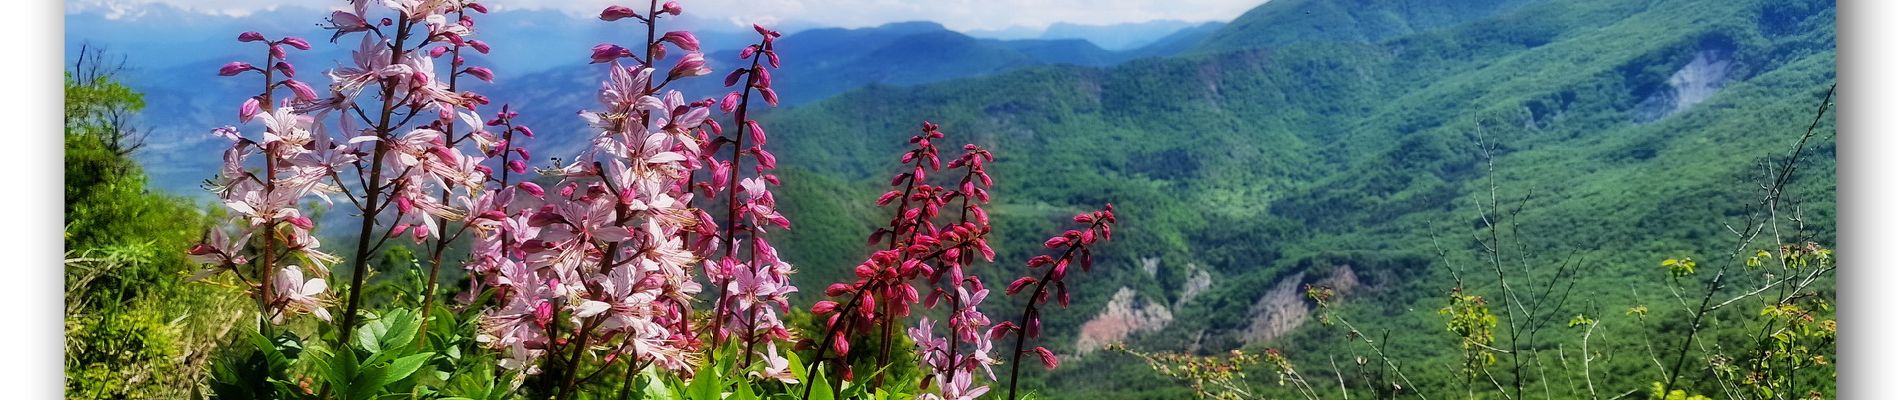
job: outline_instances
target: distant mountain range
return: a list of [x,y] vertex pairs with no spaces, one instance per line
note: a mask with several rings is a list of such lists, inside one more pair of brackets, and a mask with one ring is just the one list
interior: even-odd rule
[[1042,29],[1023,27],[995,30],[966,31],[965,33],[975,37],[1007,40],[1022,39],[1082,39],[1087,40],[1107,50],[1131,50],[1159,42],[1166,36],[1182,31],[1222,25],[1222,22],[1194,23],[1176,20],[1155,20],[1143,22],[1099,25],[1085,25],[1059,22]]
[[[252,90],[212,73],[225,62],[258,58],[257,49],[234,42],[238,32],[257,30],[269,36],[296,35],[317,41],[330,37],[319,25],[325,13],[305,8],[283,8],[237,17],[213,16],[155,4],[137,14],[111,17],[96,13],[67,14],[66,45],[71,56],[80,45],[101,46],[126,58],[128,84],[146,94],[148,107],[142,122],[155,131],[149,150],[137,154],[159,187],[175,193],[197,195],[196,184],[212,171],[213,141],[203,133],[210,128],[235,123],[235,104]],[[1109,66],[1137,58],[1167,56],[1188,48],[1214,31],[1218,24],[1159,23],[1111,36],[1070,24],[1052,29],[1075,32],[1072,37],[1056,39],[978,39],[930,22],[901,22],[859,29],[817,28],[794,31],[778,41],[779,50],[788,67],[775,74],[784,107],[793,107],[856,88],[874,85],[911,85],[984,75],[1038,65]],[[475,89],[499,102],[515,104],[525,122],[543,132],[573,131],[582,127],[573,112],[595,106],[593,92],[604,75],[600,66],[586,63],[590,47],[603,42],[630,42],[629,24],[610,24],[551,11],[498,11],[478,19],[479,36],[495,49],[494,57],[470,56],[474,64],[494,67],[498,85],[474,84]],[[664,29],[694,29],[715,70],[729,71],[739,49],[757,39],[751,29],[734,29],[728,24],[687,18],[665,22]],[[354,44],[345,43],[292,54],[305,79],[323,80],[319,72],[347,59]],[[716,96],[724,93],[717,76],[686,81],[679,89],[695,95]],[[552,135],[535,144],[553,152],[571,151],[585,144],[575,136]],[[1113,52],[1079,37],[1091,35],[1118,43],[1149,42],[1147,46]],[[1052,31],[1043,36],[1062,37],[1063,33]]]

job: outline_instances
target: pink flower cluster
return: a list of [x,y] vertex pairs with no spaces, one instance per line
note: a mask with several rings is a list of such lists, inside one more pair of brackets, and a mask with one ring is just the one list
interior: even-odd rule
[[[599,109],[581,112],[591,144],[581,153],[530,171],[530,152],[517,143],[535,135],[507,105],[482,117],[488,98],[465,88],[464,76],[492,83],[494,71],[465,63],[463,51],[488,52],[472,16],[488,9],[467,0],[384,0],[375,18],[368,0],[350,0],[351,8],[330,13],[331,42],[361,36],[350,62],[328,71],[327,95],[298,79],[285,49],[308,50],[307,40],[245,32],[237,40],[266,46],[261,65],[235,61],[218,68],[221,76],[261,75],[261,92],[239,104],[238,120],[257,127],[254,135],[232,126],[213,131],[230,142],[220,174],[205,185],[229,208],[231,219],[186,253],[211,266],[194,279],[230,270],[250,286],[264,320],[282,324],[290,316],[307,314],[330,320],[329,268],[347,260],[351,271],[340,331],[354,329],[368,267],[391,239],[410,240],[429,252],[428,297],[433,297],[445,250],[464,238],[470,244],[464,267],[471,277],[464,303],[489,292],[475,339],[501,354],[499,365],[529,375],[556,370],[561,399],[572,396],[577,385],[624,360],[632,371],[654,368],[690,375],[707,350],[733,345],[752,378],[798,383],[778,345],[796,339],[785,323],[794,270],[773,245],[773,233],[792,229],[771,188],[782,184],[751,100],[778,105],[771,72],[782,66],[774,44],[781,34],[755,24],[760,41],[740,51],[739,65],[723,77],[730,92],[719,98],[688,98],[674,82],[713,74],[696,37],[687,31],[658,32],[659,22],[682,14],[679,3],[651,1],[645,10],[610,5],[598,15],[605,22],[633,20],[644,25],[645,41],[631,47],[606,42],[593,48],[588,59],[607,70],[597,94]],[[868,245],[880,248],[854,268],[854,282],[833,284],[810,310],[821,322],[821,333],[796,341],[799,348],[817,350],[804,382],[816,377],[819,363],[833,361],[833,377],[853,378],[847,362],[855,341],[872,334],[878,365],[889,365],[895,335],[912,338],[927,374],[921,399],[973,399],[989,392],[996,378],[993,340],[1015,333],[1014,361],[1034,353],[1053,369],[1055,353],[1040,346],[1025,351],[1024,342],[1040,335],[1040,308],[1052,297],[1066,307],[1069,264],[1091,268],[1091,247],[1112,235],[1113,206],[1074,217],[1087,228],[1068,231],[1044,243],[1062,255],[1032,257],[1027,267],[1044,272],[1009,283],[1010,296],[1034,287],[1020,322],[993,323],[981,308],[990,291],[970,266],[996,259],[989,243],[992,152],[971,143],[945,165],[938,144],[945,136],[938,125],[924,121],[877,206],[895,206],[889,223],[871,234]],[[355,208],[358,232],[353,254],[347,259],[322,251],[306,201],[313,198],[332,205],[338,196]],[[920,304],[944,320],[920,319],[913,328],[897,333]],[[696,315],[696,298],[715,287],[720,293],[704,317]],[[581,372],[581,359],[598,361],[592,374]]]
[[[872,334],[880,327],[883,340],[876,349],[881,363],[889,358],[891,327],[900,325],[920,300],[928,308],[948,303],[949,336],[936,338],[934,324],[926,318],[906,333],[920,345],[921,361],[933,370],[933,381],[925,382],[934,398],[971,398],[989,390],[975,383],[973,372],[980,368],[988,372],[991,365],[989,337],[983,334],[991,322],[978,308],[988,291],[979,277],[964,272],[978,255],[991,262],[995,255],[986,238],[990,232],[989,217],[984,207],[989,201],[988,187],[993,183],[984,165],[994,158],[989,151],[973,145],[964,146],[965,152],[950,163],[950,168],[962,168],[964,173],[954,187],[929,184],[928,178],[944,167],[936,142],[944,137],[937,124],[925,122],[920,133],[909,140],[915,146],[899,158],[906,170],[892,178],[893,189],[876,200],[879,206],[898,205],[888,226],[872,233],[869,244],[884,242],[886,247],[855,268],[856,282],[832,284],[825,294],[848,299],[843,304],[829,299],[813,305],[812,313],[825,318],[826,337],[819,350],[833,352],[839,360],[850,353],[852,334]],[[921,297],[912,282],[921,281],[930,285],[929,294]],[[956,209],[954,223],[944,210],[948,207]],[[842,366],[844,376],[850,376],[849,366]]]
[[[678,80],[711,74],[693,34],[683,31],[654,34],[659,20],[681,14],[681,6],[671,3],[642,12],[622,6],[607,7],[599,17],[606,21],[633,19],[649,27],[643,55],[613,43],[596,46],[591,57],[595,64],[608,64],[608,76],[596,94],[602,109],[580,113],[592,131],[591,146],[570,161],[538,172],[561,179],[549,191],[529,181],[511,185],[505,172],[502,184],[473,200],[478,214],[494,217],[479,230],[470,269],[485,285],[495,288],[502,306],[486,312],[482,339],[505,353],[504,366],[535,373],[549,353],[575,359],[588,352],[609,363],[624,360],[681,372],[691,372],[706,332],[717,344],[738,336],[750,352],[760,342],[772,378],[789,378],[774,342],[791,338],[779,314],[789,309],[791,265],[780,258],[763,233],[768,225],[788,230],[791,222],[779,213],[770,186],[779,184],[772,155],[763,149],[767,134],[747,114],[749,93],[770,91],[769,72],[758,64],[761,58],[776,58],[770,46],[778,34],[761,28],[762,42],[747,52],[754,66],[733,73],[746,78],[746,86],[721,102],[708,99],[690,101],[678,90],[663,90]],[[694,329],[694,297],[704,290],[692,267],[702,267],[709,283],[722,290],[713,323],[724,328]],[[714,118],[714,107],[742,122],[730,135]],[[662,76],[654,66],[667,61],[670,49],[682,52]],[[727,208],[723,225],[708,210],[717,205]],[[749,158],[753,177],[738,172]],[[511,173],[525,173],[510,159]]]
[[[745,358],[747,365],[760,342],[768,345],[760,356],[769,362],[779,358],[772,342],[792,339],[780,314],[791,311],[787,296],[796,291],[789,279],[793,266],[781,259],[765,234],[767,226],[789,231],[791,222],[778,212],[776,200],[769,188],[782,183],[772,171],[777,167],[776,157],[764,148],[769,136],[751,113],[751,100],[755,92],[769,105],[777,105],[777,95],[772,85],[771,70],[781,66],[774,45],[779,33],[754,24],[761,40],[739,52],[741,61],[749,65],[731,70],[723,80],[727,87],[739,86],[718,101],[719,111],[731,114],[738,123],[732,138],[720,137],[710,140],[700,154],[699,162],[707,168],[708,181],[694,186],[710,200],[724,192],[726,209],[724,232],[708,229],[701,231],[699,247],[708,254],[723,249],[722,255],[715,260],[709,255],[704,267],[710,280],[721,285],[721,294],[715,306],[714,337],[720,344],[735,338],[745,347]],[[668,34],[665,39],[674,43],[698,43],[689,35]],[[742,172],[742,160],[751,158],[752,177]],[[785,376],[790,374],[785,370],[774,370],[771,375]],[[711,215],[701,214],[709,222]]]
[[1073,222],[1087,225],[1081,230],[1070,229],[1043,242],[1045,248],[1063,250],[1060,256],[1038,255],[1028,260],[1027,267],[1033,271],[1048,266],[1039,279],[1033,275],[1020,277],[1007,286],[1006,293],[1013,296],[1034,285],[1019,322],[1005,322],[994,327],[990,334],[994,339],[1010,333],[1016,333],[1016,343],[1011,365],[1011,386],[1008,398],[1016,398],[1016,377],[1020,370],[1020,358],[1026,354],[1036,354],[1046,368],[1053,369],[1059,365],[1059,359],[1052,351],[1040,345],[1025,351],[1026,340],[1038,337],[1041,332],[1041,308],[1053,296],[1061,307],[1066,308],[1071,302],[1066,280],[1071,264],[1079,264],[1085,273],[1093,267],[1092,246],[1112,238],[1113,225],[1116,221],[1112,203],[1102,209],[1073,216]]
[[[464,49],[487,53],[488,45],[471,38],[476,23],[468,11],[486,12],[480,4],[463,1],[383,1],[392,16],[371,24],[369,1],[353,0],[351,9],[332,12],[328,29],[335,30],[332,42],[352,33],[362,37],[351,63],[326,72],[331,81],[326,95],[296,77],[296,68],[286,60],[288,48],[308,50],[311,43],[293,36],[271,41],[259,32],[243,32],[237,40],[265,44],[264,64],[233,62],[219,68],[220,76],[262,75],[262,91],[239,104],[238,120],[262,124],[262,133],[253,138],[230,126],[213,132],[231,141],[221,173],[207,185],[233,212],[240,239],[233,242],[221,228],[208,233],[206,241],[188,251],[202,261],[228,269],[272,270],[256,285],[269,315],[279,322],[284,314],[311,313],[328,320],[326,282],[320,279],[302,280],[304,271],[279,263],[304,262],[313,276],[328,277],[330,265],[343,259],[320,251],[310,232],[316,226],[299,202],[311,196],[330,204],[339,193],[357,210],[361,222],[352,264],[344,329],[353,326],[368,263],[389,239],[402,236],[420,243],[434,237],[438,249],[488,216],[469,212],[494,173],[484,162],[506,150],[505,138],[517,129],[497,135],[476,115],[476,107],[489,103],[485,96],[458,88],[458,78],[465,75],[486,81],[494,79],[492,70],[465,64]],[[335,120],[336,136],[325,130],[325,120]],[[254,243],[246,239],[262,231],[264,240]],[[244,247],[261,257],[239,255]],[[447,61],[446,73],[438,73],[438,64]],[[278,92],[287,90],[291,96],[277,98]]]
[[[326,321],[332,317],[323,306],[329,266],[340,259],[321,250],[321,244],[312,234],[314,223],[299,203],[313,197],[329,202],[330,196],[341,190],[330,182],[334,170],[356,160],[354,146],[335,142],[315,118],[300,113],[291,105],[316,98],[309,85],[294,79],[295,71],[284,48],[309,49],[309,43],[293,36],[270,41],[257,32],[239,34],[239,42],[262,42],[266,48],[264,69],[245,62],[232,62],[219,68],[219,75],[230,77],[253,73],[261,76],[261,93],[241,103],[239,120],[261,124],[261,133],[248,137],[236,126],[214,129],[212,134],[230,141],[219,175],[204,184],[231,212],[225,226],[209,230],[204,241],[186,250],[193,260],[212,266],[190,279],[194,280],[231,270],[252,286],[261,314],[273,323],[282,324],[290,315],[311,314]],[[277,93],[286,89],[295,94],[267,113],[260,104],[272,104]],[[305,280],[305,268],[305,264],[314,278]]]

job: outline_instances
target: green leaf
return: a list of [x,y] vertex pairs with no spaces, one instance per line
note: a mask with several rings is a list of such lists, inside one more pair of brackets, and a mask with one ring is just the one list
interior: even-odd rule
[[378,386],[385,386],[403,380],[418,371],[428,360],[435,353],[429,353],[425,352],[400,358],[392,362],[385,368],[388,372]]
[[744,379],[738,379],[735,392],[725,400],[757,400],[758,396],[753,391],[750,383]]
[[640,374],[645,378],[646,384],[642,390],[645,394],[640,398],[644,399],[663,400],[673,400],[678,398],[674,392],[668,388],[661,376],[657,374],[656,369],[647,369]]
[[382,348],[398,348],[406,346],[413,342],[420,325],[420,321],[417,313],[403,309],[389,311],[380,320],[386,327],[379,335],[380,343]]
[[387,368],[368,368],[359,370],[359,374],[353,378],[347,387],[346,398],[351,400],[366,399],[373,399],[383,388],[381,384],[388,373]]
[[684,391],[685,397],[691,399],[719,399],[721,392],[720,384],[723,380],[716,374],[720,370],[717,363],[709,363],[702,365]]
[[795,351],[787,351],[784,355],[787,359],[790,371],[796,379],[805,379],[807,371],[805,365]]
[[821,369],[813,382],[807,383],[812,386],[810,399],[815,400],[836,400],[836,396],[823,371]]
[[380,318],[365,321],[362,326],[358,327],[354,335],[354,343],[357,347],[372,353],[381,352],[380,338],[387,329],[383,322]]

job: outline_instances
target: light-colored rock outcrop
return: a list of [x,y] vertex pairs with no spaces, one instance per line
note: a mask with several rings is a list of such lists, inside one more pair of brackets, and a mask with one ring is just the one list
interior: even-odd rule
[[1091,352],[1111,343],[1120,342],[1137,333],[1156,331],[1165,327],[1174,320],[1173,312],[1163,304],[1144,300],[1131,288],[1121,287],[1109,300],[1102,312],[1082,326],[1075,346],[1077,352],[1084,353]]

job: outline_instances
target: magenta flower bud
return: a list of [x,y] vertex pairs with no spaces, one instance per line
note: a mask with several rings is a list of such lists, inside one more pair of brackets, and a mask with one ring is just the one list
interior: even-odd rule
[[545,302],[541,302],[535,306],[533,314],[536,324],[541,327],[545,327],[554,320],[554,312],[552,304]]
[[468,74],[486,82],[493,82],[493,75],[491,69],[484,67],[470,67],[464,70]]
[[314,229],[314,224],[312,220],[306,217],[300,216],[286,219],[292,225],[305,230]]
[[295,71],[294,67],[290,64],[286,62],[278,62],[273,65],[273,68],[283,73],[287,77],[295,77]]
[[751,134],[751,138],[757,146],[766,144],[766,133],[756,120],[747,120],[747,126]]
[[307,50],[311,49],[311,45],[304,39],[297,37],[285,37],[279,42],[301,50]]
[[522,182],[516,186],[535,197],[540,198],[545,196],[545,190],[538,185],[532,182]]
[[[527,137],[532,138],[534,137],[534,133],[529,127],[525,126],[518,126],[514,128],[517,129],[521,133]],[[525,158],[525,152],[524,155]]]
[[1015,326],[1013,322],[1006,321],[995,325],[989,330],[989,338],[992,340],[996,340],[1001,338],[1009,332]]
[[593,47],[592,59],[594,64],[610,62],[619,58],[631,56],[630,50],[618,45],[603,43]]
[[769,69],[765,68],[754,68],[755,79],[754,82],[755,86],[762,88],[767,88],[772,87]]
[[219,76],[233,76],[249,70],[255,69],[252,65],[244,62],[237,61],[233,61],[219,68]]
[[779,99],[775,91],[772,88],[767,87],[763,88],[760,88],[760,93],[763,99],[771,106],[776,107],[779,103]]
[[676,1],[667,1],[662,7],[662,13],[678,16],[683,12],[682,6]]
[[1036,282],[1036,278],[1024,276],[1026,277],[1021,277],[1006,286],[1006,293],[1010,295],[1015,295],[1028,285]]
[[432,49],[428,53],[431,58],[439,58],[447,53],[448,47],[436,47]]
[[752,26],[759,35],[766,36],[774,36],[774,31],[769,30],[758,24],[753,24]]
[[817,315],[828,314],[835,310],[839,304],[834,301],[826,300],[820,300],[811,307],[811,313]]
[[294,80],[286,80],[285,83],[296,95],[299,99],[307,101],[315,101],[318,97],[314,90],[309,86],[302,82]]
[[632,9],[624,6],[615,5],[605,8],[600,14],[598,18],[604,21],[616,21],[624,18],[633,17],[639,15]]
[[765,53],[767,57],[768,61],[772,68],[781,68],[781,64],[780,59],[776,51],[771,50],[767,50]]
[[763,169],[776,169],[776,158],[770,153],[758,147],[753,147],[751,150],[757,157],[759,161],[759,166]]
[[276,59],[282,59],[287,58],[287,54],[285,50],[283,50],[281,46],[273,44],[269,48],[269,53],[271,58]]
[[508,169],[514,173],[519,174],[526,173],[527,169],[526,165],[523,161],[519,160],[510,160],[507,165]]
[[747,69],[741,68],[731,71],[724,79],[724,87],[731,87],[737,84],[738,80],[746,73]]
[[700,44],[698,40],[694,35],[687,31],[673,31],[665,34],[661,40],[665,42],[671,43],[680,48],[687,51],[692,52],[700,50]]
[[749,45],[743,49],[739,55],[739,59],[748,59],[752,57],[756,53],[758,49],[758,45]]
[[712,72],[705,64],[702,53],[689,53],[678,62],[671,70],[668,75],[669,79],[676,79],[684,77],[690,77],[706,75]]
[[466,43],[478,52],[482,54],[488,54],[490,50],[490,46],[486,43],[480,40],[470,40]]
[[259,99],[255,97],[250,97],[240,106],[239,115],[240,122],[248,122],[256,115],[261,113],[261,105]]
[[477,3],[467,3],[466,7],[480,13],[486,14],[490,11],[484,5]]
[[1055,355],[1049,350],[1041,346],[1037,346],[1034,351],[1041,359],[1042,364],[1048,369],[1052,370],[1058,367],[1059,363],[1056,355]]
[[265,37],[261,33],[253,31],[241,33],[238,37],[238,41],[243,42],[252,42],[265,40]]

